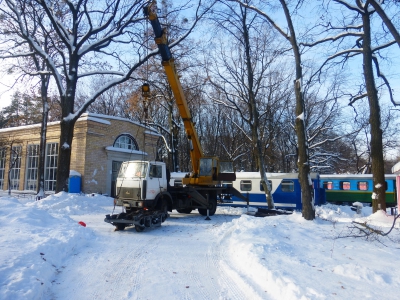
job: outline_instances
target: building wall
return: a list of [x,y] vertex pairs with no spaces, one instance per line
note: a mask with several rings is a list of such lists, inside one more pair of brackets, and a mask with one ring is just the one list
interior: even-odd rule
[[[145,145],[144,134],[146,128],[134,124],[134,123],[117,118],[103,116],[102,119],[110,122],[110,125],[96,122],[89,119],[87,123],[85,161],[82,181],[86,192],[93,193],[102,193],[111,194],[112,174],[112,162],[116,161],[120,162],[130,160],[137,160],[144,159],[155,160],[154,152],[150,145]],[[132,136],[138,144],[139,150],[145,152],[146,156],[136,151],[130,152],[120,152],[105,149],[108,147],[112,147],[115,141],[121,134],[128,134]]]
[[[144,135],[146,128],[129,120],[102,115],[90,114],[84,114],[75,124],[71,155],[71,162],[70,169],[79,172],[82,176],[82,191],[86,193],[111,193],[112,162],[115,161],[119,162],[138,159],[154,160],[155,156],[154,145],[159,136],[155,135],[145,138]],[[25,183],[27,163],[27,147],[31,144],[39,144],[40,140],[40,125],[27,126],[12,128],[0,129],[0,139],[7,139],[14,140],[16,145],[22,145],[21,167],[20,176],[19,190],[25,190],[24,182]],[[135,139],[139,147],[139,151],[129,151],[125,149],[112,148],[115,141],[121,134],[129,134]],[[59,142],[60,131],[59,122],[47,125],[47,143]],[[11,152],[7,150],[5,177],[3,189],[8,190],[7,177]]]
[[[13,128],[0,129],[0,139],[4,142],[5,140],[6,146],[22,146],[21,161],[21,165],[19,186],[19,190],[25,190],[26,167],[27,161],[27,151],[28,145],[40,145],[40,125],[32,125],[28,126],[25,126]],[[50,124],[47,129],[47,143],[58,142],[60,133],[59,126]],[[5,170],[3,190],[8,190],[8,182],[7,178],[10,167],[10,161],[11,149],[7,148],[6,161]]]

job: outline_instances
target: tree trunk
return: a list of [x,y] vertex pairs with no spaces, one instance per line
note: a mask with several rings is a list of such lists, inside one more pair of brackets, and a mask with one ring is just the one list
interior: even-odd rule
[[61,122],[61,131],[59,145],[59,149],[57,165],[56,193],[63,191],[68,192],[68,183],[70,167],[71,155],[71,148],[75,121],[71,120],[67,121],[63,120]]
[[296,79],[295,83],[296,105],[296,116],[295,126],[297,135],[298,143],[298,160],[299,180],[301,188],[302,210],[302,216],[307,220],[313,220],[315,217],[315,210],[313,204],[313,195],[312,184],[310,176],[310,167],[308,159],[308,151],[306,135],[305,131],[304,118],[304,108],[300,81]]
[[[72,143],[74,131],[74,126],[78,116],[73,117],[75,93],[76,93],[77,75],[76,71],[79,67],[76,65],[71,65],[69,71],[70,76],[67,82],[65,95],[62,95],[61,99],[62,119],[60,123],[60,131],[61,129],[59,144],[59,149],[57,167],[56,192],[68,191],[68,183],[70,168]],[[78,64],[78,60],[76,57],[74,63]]]
[[36,199],[39,200],[44,197],[45,185],[44,186],[45,178],[45,167],[46,141],[47,127],[49,107],[48,102],[48,94],[47,96],[48,88],[48,83],[49,77],[45,78],[45,76],[41,76],[41,87],[42,109],[42,117],[41,124],[40,139],[38,169],[37,187],[36,194],[37,192]]
[[265,192],[269,209],[274,209],[274,204],[271,192],[271,188],[267,182],[266,170],[261,143],[258,132],[259,128],[259,116],[257,108],[257,105],[253,89],[254,85],[254,73],[252,67],[250,48],[250,40],[247,26],[246,21],[246,13],[244,13],[242,20],[243,35],[245,47],[245,51],[247,72],[248,89],[249,105],[249,114],[250,112],[249,124],[251,129],[252,135],[253,148],[255,149],[255,156],[259,170],[261,179],[261,184]]
[[306,131],[304,122],[305,118],[304,100],[302,90],[302,79],[301,56],[297,43],[296,37],[290,14],[286,4],[284,0],[279,0],[284,10],[290,33],[290,41],[295,59],[296,77],[295,84],[296,106],[296,116],[295,125],[298,143],[298,160],[299,180],[301,188],[302,202],[302,216],[307,220],[313,220],[315,217],[315,211],[313,203],[313,192],[311,179],[309,175],[310,171],[310,167],[308,159],[308,145],[306,135]]
[[380,209],[387,211],[386,210],[386,203],[384,170],[383,149],[382,136],[379,101],[373,73],[373,65],[371,43],[371,37],[370,18],[368,10],[368,5],[365,5],[365,10],[362,16],[364,29],[363,44],[363,66],[365,82],[367,91],[370,111],[370,118],[369,118],[371,138],[371,156],[373,180],[373,187],[372,204],[374,213]]

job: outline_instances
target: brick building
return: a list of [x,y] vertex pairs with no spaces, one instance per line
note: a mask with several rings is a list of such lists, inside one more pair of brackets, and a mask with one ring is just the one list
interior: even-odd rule
[[[81,190],[85,193],[99,193],[113,195],[114,191],[114,182],[120,166],[123,161],[132,160],[155,160],[155,144],[160,137],[157,133],[138,123],[122,118],[96,114],[84,113],[75,124],[72,148],[70,169],[81,174]],[[10,173],[11,189],[15,191],[35,192],[37,184],[37,172],[40,135],[40,124],[0,129],[0,140],[3,141],[3,146],[0,150],[0,189],[8,191],[8,175],[10,168],[10,162],[16,161]],[[48,123],[47,130],[46,157],[45,162],[45,191],[55,191],[60,127],[59,122]]]

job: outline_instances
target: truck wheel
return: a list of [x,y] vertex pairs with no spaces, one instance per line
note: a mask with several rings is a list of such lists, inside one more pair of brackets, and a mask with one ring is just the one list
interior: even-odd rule
[[168,208],[167,201],[164,199],[162,199],[161,206],[161,211],[162,213],[166,213],[168,212]]
[[136,225],[135,226],[135,230],[138,232],[143,232],[145,228],[144,226]]
[[[215,199],[210,199],[209,206],[209,216],[213,216],[215,214],[217,207],[217,200]],[[207,209],[203,209],[199,208],[198,210],[201,215],[206,216],[207,216]]]
[[177,212],[184,214],[190,214],[192,210],[191,208],[186,208],[184,209],[177,209]]

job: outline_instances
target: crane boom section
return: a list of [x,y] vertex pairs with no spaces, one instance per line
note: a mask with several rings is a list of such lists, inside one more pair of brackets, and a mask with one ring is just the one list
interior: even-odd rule
[[163,30],[156,14],[152,9],[152,4],[144,9],[145,14],[149,19],[155,34],[155,40],[162,58],[162,63],[169,83],[174,95],[180,115],[183,121],[187,137],[191,143],[191,149],[190,153],[192,164],[194,174],[199,174],[199,168],[200,160],[203,156],[203,152],[199,140],[187,103],[176,69],[174,61],[167,41],[165,29]]

